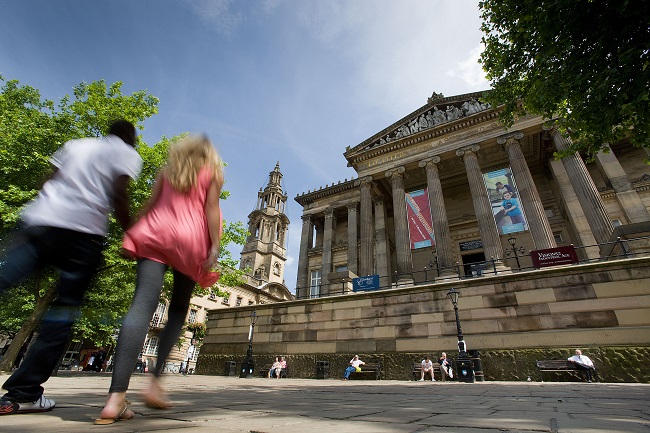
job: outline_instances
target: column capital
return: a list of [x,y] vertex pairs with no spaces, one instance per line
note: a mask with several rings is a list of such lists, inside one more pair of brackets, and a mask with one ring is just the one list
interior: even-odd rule
[[301,218],[303,222],[303,224],[310,223],[311,221],[312,216],[309,214],[305,215],[302,215]]
[[390,178],[393,177],[404,177],[403,174],[405,172],[405,168],[402,166],[395,168],[389,170],[385,172],[385,176]]
[[384,199],[385,198],[381,197],[378,196],[373,198],[373,203],[376,207],[378,205],[383,205]]
[[363,186],[368,187],[372,184],[373,179],[372,176],[365,176],[365,177],[355,180],[354,185],[356,187],[360,187],[358,186],[365,187]]
[[334,214],[334,208],[330,207],[324,210],[324,214],[325,218],[333,218]]
[[442,159],[438,156],[432,156],[434,157],[424,159],[418,163],[418,166],[424,168],[428,167],[432,165],[439,164],[441,160]]
[[356,202],[352,203],[350,203],[346,204],[347,210],[348,208],[348,213],[352,213],[357,211],[357,209],[358,203]]
[[515,131],[510,133],[502,135],[497,138],[497,143],[507,149],[509,145],[516,144],[520,144],[520,140],[523,138],[524,134],[520,131]]
[[480,150],[480,146],[475,144],[473,145],[467,146],[457,150],[456,153],[457,156],[462,157],[468,156],[474,154],[475,154]]

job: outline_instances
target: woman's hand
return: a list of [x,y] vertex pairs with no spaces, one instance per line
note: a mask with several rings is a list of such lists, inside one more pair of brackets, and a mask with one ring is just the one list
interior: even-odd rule
[[208,257],[203,263],[202,267],[204,272],[207,272],[214,268],[218,262],[219,254],[220,254],[219,247],[212,247],[209,253]]

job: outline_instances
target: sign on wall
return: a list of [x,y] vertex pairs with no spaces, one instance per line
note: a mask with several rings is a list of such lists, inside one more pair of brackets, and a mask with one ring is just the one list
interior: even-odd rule
[[521,232],[528,230],[528,225],[510,167],[507,168],[483,174],[485,185],[492,207],[493,215],[500,235],[505,234]]
[[432,221],[428,197],[428,193],[427,189],[423,189],[406,193],[407,212],[411,249],[415,249],[433,246],[435,241],[432,225]]
[[547,249],[530,251],[530,254],[534,268],[538,268],[576,263],[579,261],[575,249],[572,245],[570,246],[565,246]]
[[378,290],[380,286],[379,279],[379,275],[370,275],[372,276],[360,277],[352,279],[353,285],[353,292],[361,291],[374,290]]

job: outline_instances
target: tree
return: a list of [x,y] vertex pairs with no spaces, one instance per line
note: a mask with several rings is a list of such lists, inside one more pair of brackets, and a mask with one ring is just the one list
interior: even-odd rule
[[485,48],[479,59],[493,88],[484,98],[494,106],[503,105],[501,119],[508,127],[513,124],[515,116],[528,113],[541,115],[549,119],[556,119],[560,130],[571,135],[574,145],[568,152],[582,151],[591,156],[606,144],[625,139],[640,147],[650,147],[650,107],[649,94],[650,72],[650,3],[642,1],[542,0],[521,1],[517,0],[485,0],[478,2],[483,22],[481,26]]

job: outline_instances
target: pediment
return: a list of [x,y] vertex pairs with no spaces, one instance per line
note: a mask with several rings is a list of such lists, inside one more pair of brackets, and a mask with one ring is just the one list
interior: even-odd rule
[[428,100],[427,104],[391,125],[353,148],[347,147],[344,155],[348,161],[366,152],[402,139],[411,135],[468,117],[487,110],[492,107],[488,104],[479,101],[484,92],[476,92],[451,97],[447,97],[434,93]]

